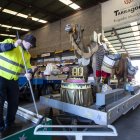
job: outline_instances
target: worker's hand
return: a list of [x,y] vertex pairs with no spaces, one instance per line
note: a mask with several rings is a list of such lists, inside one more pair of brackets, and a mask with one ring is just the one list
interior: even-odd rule
[[22,44],[22,40],[20,39],[18,39],[14,44],[15,47],[17,47]]
[[31,80],[32,78],[32,74],[30,73],[26,73],[24,76],[28,79],[26,80]]

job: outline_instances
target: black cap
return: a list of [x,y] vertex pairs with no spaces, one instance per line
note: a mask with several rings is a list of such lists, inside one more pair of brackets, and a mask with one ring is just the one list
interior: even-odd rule
[[28,34],[24,36],[23,40],[27,41],[27,42],[31,43],[32,47],[36,47],[36,39],[32,34]]

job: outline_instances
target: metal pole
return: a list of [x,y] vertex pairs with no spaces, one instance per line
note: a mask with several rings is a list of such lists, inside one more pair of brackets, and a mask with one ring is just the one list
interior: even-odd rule
[[76,135],[76,140],[83,140],[83,137],[80,135]]
[[[28,81],[31,93],[34,105],[37,117],[39,118],[39,115],[36,103],[33,91],[31,83],[31,81],[27,79]],[[22,58],[23,60],[26,73],[28,73],[27,67],[26,64],[24,54],[23,49],[20,45],[20,50],[22,54]],[[19,35],[17,30],[17,37],[19,40]]]

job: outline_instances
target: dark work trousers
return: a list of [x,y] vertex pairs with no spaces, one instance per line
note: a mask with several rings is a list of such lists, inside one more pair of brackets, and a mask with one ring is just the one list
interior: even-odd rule
[[[8,80],[2,77],[0,77],[0,128],[7,126],[5,127],[7,127],[14,123],[15,119],[15,116],[18,108],[19,98],[19,92],[18,81],[10,80]],[[3,114],[4,102],[7,100],[8,103],[7,112],[5,123],[4,125],[4,118]]]

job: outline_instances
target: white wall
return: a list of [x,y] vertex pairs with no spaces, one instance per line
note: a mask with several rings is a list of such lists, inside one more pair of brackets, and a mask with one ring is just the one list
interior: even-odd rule
[[138,66],[138,70],[139,69],[136,74],[135,77],[136,83],[137,81],[140,85],[140,60],[133,60],[131,61],[133,66]]

